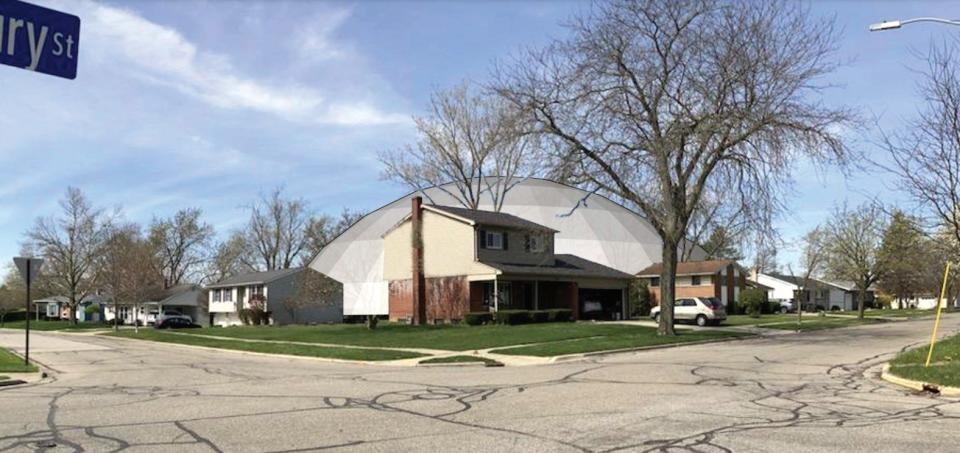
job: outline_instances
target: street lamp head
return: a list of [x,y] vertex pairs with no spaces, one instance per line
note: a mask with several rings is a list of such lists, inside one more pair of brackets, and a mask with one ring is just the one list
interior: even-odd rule
[[898,19],[893,21],[885,21],[875,24],[869,26],[870,31],[881,31],[901,28],[902,24]]

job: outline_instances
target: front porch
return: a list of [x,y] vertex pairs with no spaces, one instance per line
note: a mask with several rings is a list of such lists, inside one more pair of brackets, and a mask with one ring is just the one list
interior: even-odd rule
[[470,281],[470,292],[471,298],[470,311],[569,309],[573,312],[574,319],[595,320],[618,320],[625,319],[626,288],[616,284],[586,284],[575,281],[536,280],[506,276],[486,281]]

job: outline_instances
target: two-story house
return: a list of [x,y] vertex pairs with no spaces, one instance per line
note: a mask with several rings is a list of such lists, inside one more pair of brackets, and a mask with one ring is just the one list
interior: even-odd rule
[[329,301],[323,300],[318,294],[316,301],[304,303],[302,301],[292,302],[298,289],[299,280],[304,272],[317,273],[311,269],[305,268],[293,268],[243,274],[229,277],[207,287],[210,325],[229,326],[243,324],[238,310],[252,308],[257,306],[270,314],[270,323],[280,325],[296,323],[329,323],[342,321],[342,296],[331,296]]
[[389,316],[391,320],[411,319],[414,315],[415,280],[422,279],[427,321],[454,321],[462,318],[465,313],[511,309],[571,309],[576,319],[623,319],[625,312],[626,290],[633,276],[574,255],[554,253],[554,229],[506,213],[422,204],[422,197],[413,197],[411,213],[384,234],[383,274],[389,285]]

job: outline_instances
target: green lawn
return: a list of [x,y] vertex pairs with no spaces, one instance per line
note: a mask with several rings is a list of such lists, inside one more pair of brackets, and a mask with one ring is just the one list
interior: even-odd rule
[[23,358],[16,355],[3,348],[0,348],[0,371],[5,372],[33,372],[38,370],[34,365],[25,365]]
[[267,327],[238,327],[189,330],[190,335],[209,335],[235,338],[256,339],[378,347],[419,348],[458,351],[474,350],[594,337],[629,335],[650,329],[642,327],[614,324],[584,322],[580,323],[550,323],[513,326],[492,325],[484,326],[441,325],[435,326],[413,326],[398,324],[382,324],[372,331],[361,325],[342,324],[338,325]]
[[439,364],[462,363],[476,363],[478,362],[488,364],[497,364],[497,361],[485,357],[462,355],[455,356],[452,356],[426,359],[419,362],[421,364]]
[[[883,322],[882,320],[867,318],[863,319],[853,318],[825,317],[815,316],[804,317],[801,326],[801,331],[811,331],[838,328],[877,323]],[[795,319],[792,321],[773,324],[766,324],[759,327],[782,330],[796,330],[797,325]]]
[[235,350],[266,353],[365,361],[372,361],[393,360],[422,357],[427,355],[412,352],[391,350],[331,347],[291,344],[284,344],[213,339],[199,336],[165,332],[149,329],[143,329],[138,333],[131,331],[110,332],[105,335],[143,340]]
[[[791,321],[795,322],[797,315],[795,314],[766,314],[756,318],[751,317],[747,315],[730,315],[726,320],[721,323],[721,326],[730,326],[753,325],[768,323],[774,323],[787,322]],[[804,314],[803,319],[810,319],[810,315]]]
[[499,354],[516,355],[525,355],[547,357],[570,354],[595,352],[609,350],[614,350],[706,340],[712,340],[743,336],[747,334],[714,330],[678,330],[676,336],[668,337],[658,336],[655,328],[635,327],[630,331],[619,332],[599,337],[568,340],[520,347],[494,350],[490,352]]
[[906,378],[924,382],[956,387],[960,387],[960,334],[938,342],[935,347],[930,368],[924,368],[929,345],[903,352],[890,362],[890,371],[894,374]]
[[[41,320],[40,321],[30,320],[30,326],[31,330],[44,331],[60,331],[83,330],[105,329],[112,328],[112,325],[100,323],[79,323],[76,325],[71,324],[70,321],[62,320],[51,321]],[[20,329],[25,329],[26,325],[26,321],[17,321],[13,322],[8,322],[4,324],[3,328]]]

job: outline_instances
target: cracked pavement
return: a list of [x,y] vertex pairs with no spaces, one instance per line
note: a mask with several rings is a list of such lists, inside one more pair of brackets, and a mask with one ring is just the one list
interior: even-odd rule
[[[924,343],[933,322],[926,319],[621,354],[550,365],[496,368],[460,367],[403,368],[257,356],[82,335],[37,333],[32,356],[52,372],[43,382],[0,390],[0,451],[79,451],[288,452],[333,449],[356,451],[652,451],[675,452],[849,451],[888,452],[957,450],[960,399],[919,395],[879,380],[880,365],[904,348]],[[944,336],[960,331],[960,315],[947,315],[941,327]],[[16,346],[23,332],[0,330],[0,345]]]

